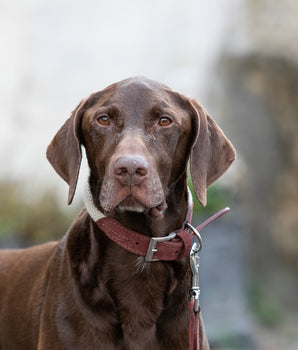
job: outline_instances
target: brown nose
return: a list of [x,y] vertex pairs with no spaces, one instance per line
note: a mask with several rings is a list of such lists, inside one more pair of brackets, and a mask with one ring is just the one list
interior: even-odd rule
[[127,185],[137,185],[141,183],[146,177],[148,173],[148,164],[144,158],[140,156],[122,156],[115,161],[114,168],[114,175],[122,184]]

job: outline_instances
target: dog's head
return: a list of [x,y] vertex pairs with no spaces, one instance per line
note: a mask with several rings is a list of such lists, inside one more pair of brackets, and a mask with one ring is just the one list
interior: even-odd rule
[[188,160],[190,160],[190,169],[196,195],[202,205],[206,205],[206,189],[223,174],[235,159],[235,150],[216,123],[195,100],[191,100],[163,85],[144,78],[132,78],[114,84],[82,101],[55,136],[47,150],[48,159],[56,171],[69,185],[69,193],[68,204],[72,202],[77,182],[81,160],[81,143],[85,147],[90,169],[90,184],[95,205],[107,214],[115,210],[124,211],[149,212],[154,216],[159,216],[166,207],[167,190],[174,186],[186,174]]

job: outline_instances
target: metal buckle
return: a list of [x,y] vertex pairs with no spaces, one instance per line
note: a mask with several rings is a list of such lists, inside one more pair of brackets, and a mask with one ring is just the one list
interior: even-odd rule
[[176,234],[177,233],[173,232],[168,235],[169,236],[163,237],[152,237],[149,244],[145,258],[146,263],[147,262],[150,262],[159,261],[159,259],[153,259],[153,255],[159,250],[156,247],[159,242],[169,241],[170,240],[174,238],[175,238]]

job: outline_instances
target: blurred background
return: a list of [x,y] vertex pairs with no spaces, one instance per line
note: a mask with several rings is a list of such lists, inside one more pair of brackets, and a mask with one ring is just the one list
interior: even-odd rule
[[[298,350],[298,92],[298,2],[294,0],[275,1],[263,0],[155,0],[148,1],[136,0],[88,0],[75,2],[68,0],[0,0],[0,119],[0,244],[2,248],[26,246],[62,237],[81,206],[80,185],[73,206],[67,207],[67,185],[55,173],[46,160],[45,150],[54,135],[81,99],[113,82],[135,75],[143,75],[166,84],[187,96],[198,99],[222,128],[237,149],[238,159],[225,176],[208,190],[208,206],[203,209],[197,205],[195,220],[199,223],[207,216],[227,205],[231,207],[231,212],[203,232],[204,247],[201,256],[201,302],[208,336],[213,349]],[[84,162],[80,178],[81,185],[86,180],[87,168]]]

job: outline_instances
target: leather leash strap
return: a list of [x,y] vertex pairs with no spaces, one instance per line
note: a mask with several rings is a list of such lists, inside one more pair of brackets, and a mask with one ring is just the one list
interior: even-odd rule
[[190,300],[188,304],[189,314],[189,349],[192,350],[200,350],[200,341],[199,332],[200,326],[199,322],[200,312],[200,307],[198,311],[199,312],[194,312],[194,300]]

